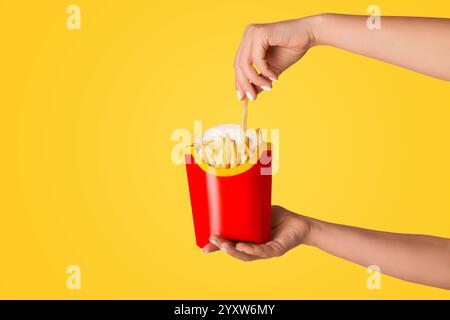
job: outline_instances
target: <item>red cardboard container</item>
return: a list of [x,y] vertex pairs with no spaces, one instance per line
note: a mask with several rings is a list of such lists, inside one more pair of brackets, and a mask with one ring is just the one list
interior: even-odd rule
[[238,241],[242,241],[258,243],[265,243],[270,240],[271,192],[272,177],[271,172],[271,145],[267,143],[256,164],[244,164],[230,169],[217,169],[210,166],[202,160],[193,146],[188,147],[185,153],[185,159],[190,198],[197,246],[201,248],[208,244],[210,235],[217,234],[227,239]]

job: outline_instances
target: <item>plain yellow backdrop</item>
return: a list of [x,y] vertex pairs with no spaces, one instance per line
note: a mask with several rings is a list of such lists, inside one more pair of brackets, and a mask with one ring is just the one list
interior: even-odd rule
[[[450,17],[449,1],[332,1],[139,1],[76,0],[0,1],[0,298],[177,298],[181,299],[232,298],[305,299],[326,298],[387,299],[398,298],[450,298],[449,291],[408,283],[383,275],[381,291],[366,289],[366,269],[309,247],[299,247],[280,258],[249,263],[237,261],[220,252],[205,256],[195,245],[185,169],[170,162],[171,132],[177,128],[193,129],[193,120],[202,120],[206,126],[240,121],[240,106],[235,96],[232,63],[244,26],[251,22],[268,22],[325,12],[364,14],[371,3],[380,6],[382,14]],[[390,231],[450,236],[450,126],[449,83],[333,48],[313,48],[302,61],[281,76],[271,93],[264,93],[250,107],[249,126],[280,129],[280,170],[273,180],[273,201],[299,213],[330,221]],[[82,290],[66,289],[67,265],[80,265]],[[66,7],[74,3],[81,7],[81,30],[68,30]]]

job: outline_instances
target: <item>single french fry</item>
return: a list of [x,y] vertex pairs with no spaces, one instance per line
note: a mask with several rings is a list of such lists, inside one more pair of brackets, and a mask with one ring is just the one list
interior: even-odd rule
[[220,151],[221,155],[220,159],[221,161],[221,165],[222,163],[225,168],[226,162],[226,149],[225,151],[226,138],[224,137],[222,137],[221,141],[222,145],[221,143],[221,149]]
[[247,127],[248,109],[248,100],[246,97],[243,101],[242,106],[242,113],[241,126],[244,133],[245,135],[247,131]]
[[248,143],[249,141],[247,135],[247,131],[248,107],[248,99],[246,98],[245,97],[242,103],[242,116],[241,121],[242,137],[242,141],[243,141],[245,146],[248,147]]
[[245,164],[247,162],[248,158],[247,154],[245,152],[244,155],[243,153],[240,161],[240,164]]
[[229,148],[228,145],[229,144],[228,142],[229,140],[227,134],[223,139],[223,162],[225,169],[228,169],[230,166],[230,158],[229,160],[230,153],[228,149]]
[[211,146],[208,145],[203,147],[203,160],[208,164],[212,166],[215,162],[213,156],[213,151],[211,147]]
[[244,163],[245,163],[249,162],[247,161],[250,160],[250,149],[248,143],[246,142],[244,146],[245,148],[245,159],[246,159]]
[[257,156],[256,157],[256,161],[260,158],[261,154],[262,138],[262,136],[260,128],[257,128],[256,131],[256,152]]
[[230,163],[229,162],[230,166],[231,168],[234,164],[234,156],[235,158],[234,151],[234,140],[230,139],[229,144],[229,149],[230,155],[229,159]]
[[203,144],[204,145],[208,145],[215,142],[213,141],[215,140],[206,140],[208,141],[203,141],[202,145]]
[[235,141],[233,140],[232,139],[233,155],[233,162],[234,166],[237,166],[237,155],[238,157],[237,152],[237,146]]
[[[245,147],[245,143],[238,143],[236,149],[237,147],[238,159],[238,164],[242,164],[242,160],[243,156],[246,152]],[[243,135],[241,141],[243,142],[245,141]]]

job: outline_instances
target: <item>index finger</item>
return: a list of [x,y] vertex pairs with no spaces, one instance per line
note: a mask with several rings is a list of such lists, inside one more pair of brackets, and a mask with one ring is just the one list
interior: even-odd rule
[[202,250],[205,253],[209,253],[219,250],[219,248],[213,244],[211,243],[209,243],[203,247]]

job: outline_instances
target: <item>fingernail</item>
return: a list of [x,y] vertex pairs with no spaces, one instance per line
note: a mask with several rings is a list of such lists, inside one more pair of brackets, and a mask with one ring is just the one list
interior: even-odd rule
[[271,87],[265,86],[261,86],[261,88],[265,91],[270,91],[273,89]]
[[204,249],[202,250],[204,254],[210,253],[209,252],[209,250],[208,249]]
[[249,92],[247,90],[246,94],[247,98],[251,101],[253,101],[254,100],[254,96]]
[[237,93],[237,96],[238,100],[242,100],[243,96],[242,98],[242,95],[240,91],[235,92]]
[[278,79],[273,77],[269,77],[270,80],[273,81],[277,81]]
[[221,250],[227,253],[228,253],[228,249],[224,247],[221,247]]
[[216,245],[217,243],[217,241],[213,239],[210,239],[210,242]]

